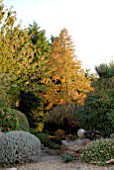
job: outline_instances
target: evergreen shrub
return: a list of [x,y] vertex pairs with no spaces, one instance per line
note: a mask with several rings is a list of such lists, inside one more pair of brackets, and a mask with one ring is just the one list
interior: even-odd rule
[[96,130],[100,131],[102,136],[106,137],[110,136],[110,134],[114,132],[114,92],[113,94],[112,90],[108,90],[107,92],[103,93],[97,92],[97,93],[95,92],[88,94],[87,98],[86,98],[84,106],[81,107],[79,111],[77,116],[79,120],[80,124],[80,126],[86,130]]
[[92,163],[105,164],[106,162],[107,161],[111,159],[114,159],[114,140],[110,139],[106,138],[108,139],[104,139],[103,138],[93,141],[85,147],[84,148],[82,151],[82,153],[81,157],[83,161],[90,163]]

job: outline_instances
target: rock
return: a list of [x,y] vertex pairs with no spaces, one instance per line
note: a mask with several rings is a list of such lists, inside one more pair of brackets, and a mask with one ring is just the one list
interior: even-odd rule
[[110,136],[111,139],[114,139],[114,134],[113,132]]
[[87,139],[83,138],[85,139],[77,139],[73,141],[69,141],[69,142],[65,140],[62,140],[61,142],[62,144],[67,146],[80,145],[85,145],[91,142],[89,141],[91,140]]
[[61,150],[63,154],[67,154],[65,153],[69,154],[67,153],[72,153],[72,154],[77,156],[78,154],[79,156],[79,152],[80,154],[84,146],[90,143],[90,139],[84,139],[86,138],[82,139],[77,139],[71,142],[65,141],[67,140],[62,140],[61,143],[62,141],[62,145]]
[[61,157],[57,155],[48,155],[46,156],[40,157],[40,161],[44,162],[44,161],[57,160],[61,160]]
[[5,133],[2,132],[0,132],[0,136],[1,136]]
[[82,138],[84,139],[76,139],[75,142],[77,145],[83,145],[83,146],[89,143],[90,143],[90,139],[86,138]]
[[107,164],[114,163],[114,159],[110,159],[112,160],[109,160],[105,163]]
[[60,142],[64,145],[69,146],[77,144],[74,142],[76,141],[71,141],[63,140]]
[[69,148],[68,149],[72,151],[76,152],[80,151],[83,147],[82,145],[72,145],[74,146],[69,146]]
[[44,147],[42,151],[41,156],[54,155],[55,156],[60,154],[60,150],[58,149],[59,150],[55,149],[57,150],[46,147]]
[[6,169],[9,170],[17,170],[17,168],[8,168],[10,169]]

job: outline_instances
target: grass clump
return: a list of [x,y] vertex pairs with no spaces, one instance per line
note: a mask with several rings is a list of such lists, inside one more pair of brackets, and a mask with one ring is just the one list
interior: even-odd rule
[[110,139],[104,139],[103,138],[93,141],[83,149],[82,154],[81,156],[83,161],[90,163],[94,163],[103,164],[101,163],[105,164],[106,162],[107,161],[111,159],[114,159],[114,140]]
[[62,160],[66,163],[73,162],[77,160],[77,157],[73,156],[73,154],[71,153],[67,153],[69,154],[66,154],[62,156]]

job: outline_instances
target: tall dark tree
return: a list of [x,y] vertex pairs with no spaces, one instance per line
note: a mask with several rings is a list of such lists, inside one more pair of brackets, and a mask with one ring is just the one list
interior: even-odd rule
[[47,87],[48,86],[44,83],[44,79],[48,78],[50,74],[50,68],[47,67],[47,63],[49,62],[49,57],[50,47],[47,39],[45,34],[45,30],[41,30],[37,23],[34,20],[33,24],[29,24],[28,31],[29,36],[30,34],[30,41],[36,49],[34,53],[34,58],[33,63],[37,63],[37,67],[38,71],[36,72],[35,73],[31,82],[32,83],[41,88],[37,88],[37,92],[35,91],[31,91],[25,92],[27,91],[21,91],[20,98],[19,106],[18,108],[19,110],[24,112],[28,118],[30,125],[31,128],[35,128],[38,131],[42,131],[44,123],[44,117],[43,106],[43,102],[41,96],[41,92],[43,92]]
[[50,49],[49,44],[49,42],[46,37],[46,33],[44,29],[41,29],[35,21],[34,20],[33,24],[29,24],[28,30],[28,34],[31,35],[31,40],[33,44],[37,46],[37,52],[36,50],[37,56],[47,56],[48,53]]

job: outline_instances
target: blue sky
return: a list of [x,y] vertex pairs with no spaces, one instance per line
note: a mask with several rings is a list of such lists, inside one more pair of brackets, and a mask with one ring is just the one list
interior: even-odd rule
[[72,37],[76,50],[77,55],[79,60],[81,60],[83,68],[90,68],[94,72],[94,67],[99,64],[109,62],[114,59],[114,0],[4,0],[4,4],[8,7],[13,6],[13,9],[17,12],[17,16],[18,20],[22,20],[23,26],[28,26],[28,23],[32,23],[34,19],[41,28],[46,30],[46,34],[49,39],[51,35],[57,36],[64,27],[68,29],[69,33]]

